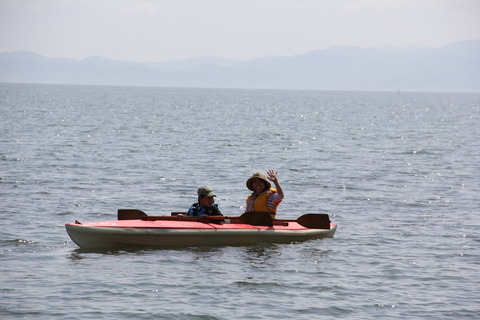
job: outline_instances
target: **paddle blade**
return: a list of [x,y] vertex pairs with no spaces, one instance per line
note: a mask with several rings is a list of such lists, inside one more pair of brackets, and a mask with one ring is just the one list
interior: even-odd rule
[[270,213],[268,212],[258,212],[252,211],[254,212],[246,212],[239,217],[241,222],[255,226],[265,226],[272,227],[273,225],[273,220]]
[[141,210],[133,209],[118,209],[117,214],[117,215],[118,220],[135,220],[145,218],[149,216]]
[[307,228],[314,229],[330,229],[330,220],[328,214],[316,214],[310,213],[312,214],[307,214],[303,215],[297,219],[297,223]]

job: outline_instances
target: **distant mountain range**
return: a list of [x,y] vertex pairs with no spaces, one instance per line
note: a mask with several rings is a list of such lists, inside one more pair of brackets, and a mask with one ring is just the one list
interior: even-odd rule
[[288,57],[268,57],[246,61],[241,61],[207,57],[167,62],[149,63],[122,62],[100,57],[92,57],[82,60],[62,58],[48,58],[32,52],[21,51],[0,53],[0,82],[22,83],[75,84],[100,85],[223,88],[286,89],[330,90],[413,91],[431,91],[480,92],[480,40],[457,42],[438,48],[430,48],[413,46],[405,47],[384,47],[364,48],[339,46]]

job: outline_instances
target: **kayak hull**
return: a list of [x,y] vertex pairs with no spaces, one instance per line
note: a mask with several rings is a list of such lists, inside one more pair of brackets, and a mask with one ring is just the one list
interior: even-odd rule
[[170,247],[189,246],[198,246],[207,245],[211,246],[246,245],[260,243],[284,243],[302,241],[319,238],[330,238],[334,236],[337,225],[332,223],[330,229],[308,229],[294,222],[271,227],[259,226],[237,223],[211,223],[184,221],[172,221],[117,220],[85,223],[66,223],[65,228],[71,239],[81,248],[114,248],[134,246]]

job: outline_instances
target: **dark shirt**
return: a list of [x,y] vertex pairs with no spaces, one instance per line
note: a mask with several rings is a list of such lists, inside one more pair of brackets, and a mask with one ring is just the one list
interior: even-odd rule
[[190,216],[200,216],[206,214],[204,215],[213,216],[222,216],[217,204],[214,204],[210,207],[208,207],[200,206],[199,203],[194,203],[189,209],[187,215]]

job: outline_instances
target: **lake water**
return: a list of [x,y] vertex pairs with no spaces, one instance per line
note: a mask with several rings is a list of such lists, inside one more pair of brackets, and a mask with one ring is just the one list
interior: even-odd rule
[[[367,92],[280,91],[0,84],[0,319],[479,319],[480,313],[480,94]],[[196,199],[196,188],[208,183],[218,194],[216,201],[225,215],[241,215],[248,192],[244,182],[255,171],[277,170],[286,196],[278,211],[278,218],[294,218],[309,212],[328,213],[339,226],[335,237],[298,243],[227,247],[194,247],[181,249],[97,251],[80,250],[68,237],[63,224],[77,220],[83,222],[115,219],[117,208],[138,208],[154,216],[187,209]]]

